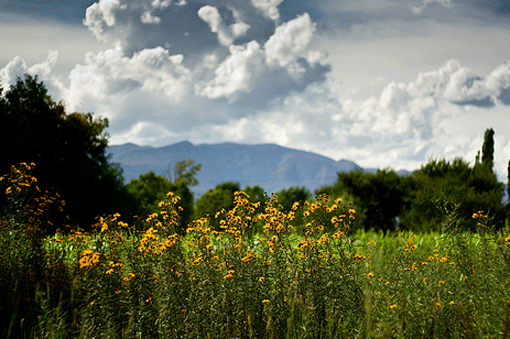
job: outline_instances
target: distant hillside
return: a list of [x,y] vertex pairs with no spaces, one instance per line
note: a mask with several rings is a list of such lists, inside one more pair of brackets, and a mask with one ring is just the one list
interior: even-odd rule
[[198,196],[220,183],[228,181],[240,182],[241,187],[259,185],[268,193],[295,186],[304,186],[312,192],[321,186],[334,184],[338,173],[362,168],[352,162],[345,160],[338,161],[313,153],[283,147],[273,144],[248,145],[231,143],[194,145],[187,141],[171,145],[157,148],[145,146],[139,146],[130,143],[121,145],[108,146],[107,152],[112,154],[111,160],[122,165],[126,182],[144,173],[151,171],[164,176],[169,165],[173,168],[176,162],[187,159],[193,159],[196,164],[202,164],[202,170],[196,175],[200,184],[192,189]]

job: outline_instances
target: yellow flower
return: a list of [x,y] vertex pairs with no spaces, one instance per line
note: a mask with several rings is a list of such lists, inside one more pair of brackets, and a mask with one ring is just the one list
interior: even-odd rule
[[451,306],[453,306],[455,304],[454,301],[450,301],[449,304]]
[[268,303],[271,301],[267,299],[263,299],[265,300],[262,300],[262,303],[266,304],[264,303]]
[[442,307],[441,303],[437,302],[436,301],[435,305],[440,308],[442,308]]
[[107,274],[112,274],[114,270],[113,269],[113,268],[109,269],[104,273],[106,274],[109,275]]
[[440,279],[439,284],[444,285],[445,283],[445,281],[441,280]]
[[367,278],[368,276],[369,278],[374,276],[374,273],[370,272],[367,274]]
[[261,283],[265,281],[265,277],[261,276],[259,279],[260,284]]
[[393,304],[388,307],[392,310],[398,307],[397,306],[396,304]]
[[12,191],[11,187],[8,187],[5,192],[5,194],[10,194]]

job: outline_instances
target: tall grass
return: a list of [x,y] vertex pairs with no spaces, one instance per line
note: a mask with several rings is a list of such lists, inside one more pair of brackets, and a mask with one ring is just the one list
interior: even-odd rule
[[263,206],[251,203],[243,192],[236,193],[234,208],[192,220],[185,235],[178,234],[178,197],[171,194],[160,204],[161,212],[153,214],[133,225],[124,224],[117,215],[99,217],[92,233],[86,233],[76,229],[46,237],[41,230],[47,221],[45,211],[60,206],[58,199],[48,200],[50,193],[35,190],[36,180],[29,175],[30,165],[24,165],[3,178],[11,208],[2,215],[0,235],[0,332],[1,338],[508,338],[510,334],[510,236],[508,230],[497,232],[491,228],[490,217],[479,211],[473,215],[479,225],[477,233],[461,232],[462,222],[455,214],[455,208],[446,205],[443,232],[417,235],[409,232],[387,234],[357,230],[355,212],[340,200],[330,202],[326,196],[318,196],[314,202],[294,205],[289,212],[283,211],[276,196],[268,197]]

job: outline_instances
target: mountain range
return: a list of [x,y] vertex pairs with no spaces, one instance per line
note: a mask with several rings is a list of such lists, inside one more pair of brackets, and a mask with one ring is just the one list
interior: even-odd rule
[[169,168],[173,169],[177,162],[188,159],[194,160],[195,164],[201,164],[201,169],[196,176],[199,184],[191,189],[197,197],[218,184],[229,181],[238,182],[242,188],[257,185],[261,187],[268,193],[274,192],[296,186],[305,187],[311,192],[325,185],[333,185],[336,181],[338,172],[345,172],[363,169],[352,161],[344,160],[336,161],[330,158],[314,153],[284,147],[274,144],[264,144],[252,145],[229,143],[195,145],[187,141],[161,147],[139,146],[131,143],[109,146],[106,152],[111,154],[110,161],[121,164],[125,181],[128,182],[142,174],[152,171],[159,175],[165,176]]

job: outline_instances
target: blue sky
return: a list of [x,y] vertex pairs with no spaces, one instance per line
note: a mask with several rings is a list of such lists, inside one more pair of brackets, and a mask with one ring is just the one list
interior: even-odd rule
[[501,180],[506,180],[510,146],[510,1],[442,0],[199,0],[104,0],[96,1],[0,0],[0,83],[6,88],[24,73],[39,74],[55,100],[64,100],[69,111],[90,112],[109,118],[110,144],[131,142],[143,145],[161,146],[186,140],[196,143],[236,142],[243,143],[273,143],[323,154],[336,160],[349,159],[362,166],[414,170],[431,158],[463,158],[472,162],[482,145],[485,129],[492,127],[496,132],[496,169]]

